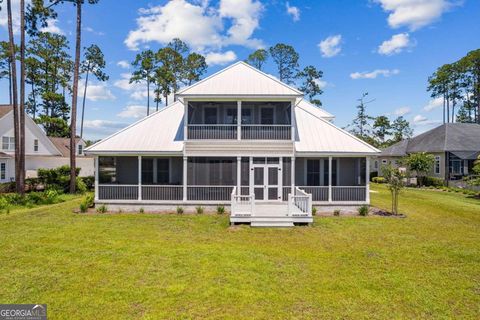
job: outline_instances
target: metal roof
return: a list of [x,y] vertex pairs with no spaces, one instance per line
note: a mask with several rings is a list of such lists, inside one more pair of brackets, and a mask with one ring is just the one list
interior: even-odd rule
[[242,97],[252,96],[257,97],[265,96],[270,97],[296,97],[303,96],[302,92],[257,69],[244,62],[240,61],[178,92],[178,97],[207,96]]
[[11,105],[0,105],[0,119],[2,118],[6,115],[11,111],[13,110],[13,106]]
[[336,117],[325,110],[312,104],[306,100],[302,98],[300,98],[296,100],[296,105],[305,109],[317,116],[321,118],[329,120],[332,120]]

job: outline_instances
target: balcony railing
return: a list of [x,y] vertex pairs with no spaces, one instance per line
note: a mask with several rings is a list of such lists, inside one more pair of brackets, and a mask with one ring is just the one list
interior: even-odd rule
[[366,186],[332,186],[332,200],[335,202],[343,202],[341,201],[350,202],[361,202],[366,201]]
[[299,187],[307,193],[312,194],[312,200],[315,201],[328,201],[328,193],[329,187],[327,186],[301,186]]
[[214,140],[233,139],[237,139],[237,125],[225,125],[221,124],[213,125],[205,125],[189,124],[188,127],[188,139],[195,140]]
[[[233,140],[238,138],[238,130],[237,125],[223,124],[208,125],[198,124],[188,124],[187,135],[188,140]],[[274,125],[253,124],[249,125],[241,125],[241,139],[246,140],[290,140],[292,130],[291,125]]]
[[183,185],[142,185],[142,199],[145,200],[183,200]]
[[120,185],[115,184],[113,185],[99,185],[98,190],[98,195],[99,199],[104,200],[138,200],[138,185]]
[[264,125],[260,124],[258,125],[242,125],[241,130],[241,138],[245,140],[291,140],[291,125]]

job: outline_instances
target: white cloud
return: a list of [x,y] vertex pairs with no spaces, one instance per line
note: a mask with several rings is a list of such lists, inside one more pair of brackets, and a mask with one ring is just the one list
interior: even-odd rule
[[47,22],[47,26],[39,29],[42,32],[46,32],[62,35],[66,34],[57,26],[58,20],[56,19],[48,19]]
[[125,60],[120,60],[122,61],[118,61],[117,64],[119,66],[124,69],[128,69],[130,68],[130,64],[129,62]]
[[[13,32],[17,35],[20,29],[20,1],[12,1],[12,18]],[[4,0],[1,6],[0,15],[0,26],[5,28],[6,30],[8,25],[7,13],[6,0]],[[31,2],[31,0],[26,0],[25,3],[25,9]]]
[[403,51],[404,49],[412,46],[409,35],[408,33],[401,33],[392,36],[391,39],[384,41],[378,48],[378,53],[384,55],[392,55],[397,54]]
[[145,117],[147,113],[147,107],[140,105],[131,105],[124,108],[123,108],[121,112],[117,114],[118,117],[125,118],[132,118],[136,119]]
[[440,18],[443,13],[450,9],[453,5],[450,1],[446,0],[373,0],[382,6],[383,10],[389,13],[388,20],[388,24],[393,28],[398,28],[404,26],[408,27],[411,31],[416,30],[430,24]]
[[322,80],[318,79],[313,80],[315,81],[320,88],[320,89],[324,89],[328,85],[327,81]]
[[286,2],[286,6],[287,14],[291,15],[294,22],[301,20],[300,19],[300,10],[298,7],[294,6],[290,6],[289,2]]
[[412,119],[414,126],[422,126],[438,124],[441,122],[438,120],[431,120],[426,117],[422,115],[417,115]]
[[427,105],[422,109],[425,111],[431,111],[438,108],[443,107],[443,99],[442,97],[438,97],[438,98],[431,99]]
[[[114,86],[128,92],[129,93],[131,98],[135,100],[143,100],[143,99],[147,98],[148,94],[147,90],[146,83],[142,82],[138,83],[129,83],[131,77],[131,73],[122,73],[121,78],[117,80],[114,82]],[[151,94],[152,96],[152,91]]]
[[[252,0],[221,0],[218,7],[209,6],[208,1],[199,1],[192,3],[185,0],[172,0],[163,5],[154,6],[150,8],[139,10],[140,16],[137,20],[137,28],[129,32],[125,42],[129,49],[137,50],[140,44],[146,44],[153,41],[164,44],[175,38],[180,38],[197,51],[204,52],[219,49],[227,45],[244,45],[250,47],[258,47],[263,44],[260,40],[252,38],[253,32],[258,28],[260,16],[264,6],[258,1]],[[230,26],[225,31],[225,25]]]
[[371,72],[359,72],[351,73],[350,76],[353,79],[374,79],[381,75],[385,77],[390,77],[390,76],[399,74],[400,71],[397,69],[390,70],[386,69],[378,69]]
[[90,27],[84,27],[83,29],[88,32],[92,33],[96,35],[101,36],[105,35],[105,33],[100,31],[97,31]]
[[411,112],[411,108],[407,107],[401,107],[397,109],[394,112],[395,115],[398,116],[403,116],[410,113]]
[[323,57],[329,58],[337,55],[341,52],[341,48],[342,36],[340,35],[333,35],[335,36],[330,36],[325,39],[318,44],[318,48],[319,47]]
[[97,119],[99,120],[86,120],[84,123],[84,127],[86,135],[95,137],[100,138],[106,135],[111,134],[120,130],[129,125],[126,123],[107,120],[103,120]]
[[[108,87],[108,85],[103,83],[98,83],[96,84],[92,83],[87,86],[86,99],[91,101],[108,100],[113,100],[117,98],[113,95],[113,94]],[[83,82],[80,82],[79,85],[78,95],[79,97],[83,97],[85,87]]]
[[235,52],[229,50],[223,53],[219,53],[211,52],[213,53],[208,53],[205,58],[208,65],[224,65],[236,60],[237,58]]

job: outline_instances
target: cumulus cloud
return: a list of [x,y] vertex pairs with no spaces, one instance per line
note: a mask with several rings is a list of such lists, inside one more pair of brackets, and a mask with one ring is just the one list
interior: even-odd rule
[[123,118],[132,118],[136,119],[145,117],[147,113],[147,107],[140,105],[131,105],[124,108],[123,108],[121,112],[117,114],[118,117]]
[[131,98],[135,100],[141,100],[147,98],[148,95],[147,90],[146,84],[141,82],[142,83],[129,83],[131,77],[131,73],[122,73],[121,78],[117,80],[114,82],[114,86],[128,92],[129,93]]
[[397,108],[394,112],[395,115],[398,116],[403,116],[409,114],[411,112],[411,108],[407,107],[399,107],[401,108]]
[[223,53],[215,53],[217,52],[208,53],[205,58],[208,65],[224,65],[236,60],[237,58],[236,53],[230,50]]
[[127,123],[114,121],[97,119],[95,120],[86,120],[84,123],[85,134],[91,137],[100,138],[118,131],[124,128],[130,124]]
[[300,10],[298,7],[294,6],[290,6],[289,2],[286,2],[286,8],[287,14],[292,16],[293,21],[295,21],[295,22],[300,20]]
[[[12,19],[13,31],[16,35],[19,32],[20,28],[20,1],[12,1]],[[7,29],[8,23],[7,14],[6,1],[3,1],[0,12],[0,26],[5,28],[6,29]],[[25,7],[27,7],[31,2],[31,0],[26,0],[25,3]]]
[[337,55],[341,52],[341,48],[342,36],[340,35],[333,35],[335,36],[330,36],[325,39],[318,44],[318,46],[322,54],[322,56],[328,58],[333,57]]
[[46,32],[62,35],[66,34],[60,29],[61,28],[57,25],[58,21],[57,19],[48,19],[47,22],[47,26],[45,27],[40,28],[40,31],[42,32]]
[[429,119],[422,115],[416,115],[413,119],[413,123],[416,124],[423,124],[427,122],[428,120]]
[[442,97],[438,97],[438,98],[431,99],[428,103],[428,104],[424,106],[423,110],[428,112],[438,108],[443,107],[443,99]]
[[120,60],[122,61],[118,61],[117,64],[119,66],[124,69],[128,69],[130,68],[130,64],[129,62],[125,60]]
[[163,5],[154,6],[147,9],[139,9],[140,16],[137,20],[137,26],[135,30],[130,31],[125,41],[128,48],[134,50],[139,49],[139,45],[154,42],[165,44],[175,38],[180,38],[197,51],[203,52],[217,50],[228,45],[242,45],[255,48],[262,45],[261,41],[251,37],[259,25],[259,21],[263,6],[259,1],[251,0],[221,0],[218,7],[210,6],[208,1],[199,1],[192,3],[185,0],[172,0]]
[[92,33],[96,35],[101,36],[105,35],[105,33],[100,31],[97,31],[91,27],[84,27],[83,29],[88,32]]
[[321,88],[319,89],[324,89],[328,85],[327,81],[322,80],[318,79],[316,79],[314,80],[316,84]]
[[430,24],[438,19],[448,10],[453,6],[452,2],[445,0],[373,0],[382,6],[383,10],[389,13],[388,20],[389,27],[398,28],[404,26],[408,27],[412,31],[419,29]]
[[355,72],[350,74],[351,79],[374,79],[381,75],[381,76],[388,77],[399,74],[400,71],[397,69],[390,70],[386,69],[379,69],[369,72]]
[[[101,83],[96,84],[92,83],[87,86],[86,99],[91,101],[108,100],[112,100],[116,99],[116,98],[110,90],[107,84]],[[80,82],[79,85],[78,95],[79,97],[83,97],[84,91],[84,87],[85,89],[84,83]]]
[[378,48],[378,53],[384,55],[392,55],[397,54],[401,52],[406,48],[412,46],[409,35],[408,33],[401,33],[392,36],[391,39],[384,41]]

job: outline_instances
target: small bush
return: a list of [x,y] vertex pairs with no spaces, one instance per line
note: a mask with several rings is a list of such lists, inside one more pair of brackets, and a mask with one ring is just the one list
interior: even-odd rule
[[339,209],[335,209],[333,213],[335,217],[336,216],[340,216],[340,210]]
[[144,212],[144,208],[140,208],[139,212],[143,214]]
[[225,213],[225,207],[223,206],[217,206],[217,214],[221,215]]
[[177,206],[176,210],[177,214],[183,214],[184,212],[184,211],[183,207],[179,206]]
[[82,178],[78,177],[76,179],[76,192],[82,194],[86,192],[87,191],[87,187],[85,183]]
[[104,205],[102,205],[98,207],[96,211],[98,213],[106,213],[107,211],[107,207]]
[[88,194],[85,198],[85,200],[84,200],[88,207],[89,208],[93,208],[94,206],[94,195],[92,194]]
[[93,176],[86,176],[88,177],[83,177],[81,178],[85,184],[87,188],[88,191],[90,191],[94,190],[95,177]]
[[386,179],[383,177],[373,177],[372,180],[372,182],[381,184],[386,183]]
[[358,208],[358,212],[360,216],[367,216],[369,212],[369,207],[366,205],[364,205]]
[[58,203],[59,201],[59,195],[58,191],[54,190],[48,190],[44,192],[45,205],[46,204],[51,204]]
[[428,186],[437,187],[441,187],[445,186],[445,184],[444,180],[440,178],[430,177],[422,177],[422,184],[425,186],[430,187]]
[[204,207],[200,206],[197,206],[196,209],[197,214],[203,214],[204,212]]
[[0,197],[0,212],[5,211],[7,211],[8,210],[10,205],[8,201],[4,197]]
[[312,206],[312,216],[316,216],[317,212],[317,208],[314,206]]
[[88,206],[86,202],[87,201],[83,201],[82,203],[81,201],[80,208],[80,212],[85,213],[88,211]]

